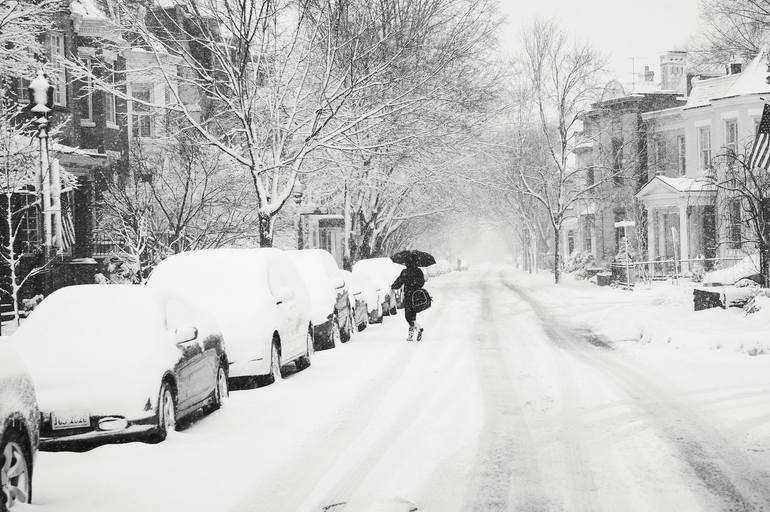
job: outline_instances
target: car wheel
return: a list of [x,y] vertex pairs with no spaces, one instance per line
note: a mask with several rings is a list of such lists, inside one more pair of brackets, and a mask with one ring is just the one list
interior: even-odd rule
[[158,425],[153,439],[157,442],[161,442],[167,438],[168,434],[175,431],[176,427],[176,408],[175,395],[172,387],[168,382],[164,381],[160,389],[158,405],[157,419]]
[[335,314],[332,320],[331,330],[329,342],[329,348],[333,348],[338,344],[342,343],[342,335],[337,315]]
[[32,488],[32,460],[28,447],[28,443],[24,435],[14,430],[8,430],[0,446],[0,505],[4,505],[1,509],[13,509],[17,503],[30,503]]
[[352,314],[352,310],[349,310],[349,313],[346,322],[344,330],[341,331],[341,342],[345,343],[351,340],[354,331]]
[[217,381],[216,381],[213,409],[218,409],[222,406],[229,396],[229,391],[227,375],[224,366],[220,364],[217,374]]
[[300,357],[295,363],[297,371],[301,371],[307,368],[311,365],[311,358],[314,353],[314,345],[312,331],[312,327],[308,327],[306,342],[307,347],[306,351],[306,355]]
[[274,340],[271,347],[271,356],[270,373],[266,377],[264,381],[265,384],[271,384],[278,380],[282,377],[281,368],[281,357],[277,342]]

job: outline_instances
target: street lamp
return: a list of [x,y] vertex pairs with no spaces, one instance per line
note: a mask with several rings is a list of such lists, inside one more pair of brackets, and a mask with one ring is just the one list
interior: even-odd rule
[[30,110],[37,116],[36,123],[38,127],[38,135],[40,146],[40,168],[37,182],[40,186],[38,190],[42,196],[43,224],[43,247],[44,259],[46,263],[50,255],[52,240],[51,196],[49,172],[50,168],[48,150],[48,116],[53,105],[53,88],[41,70],[31,82],[29,87],[32,107]]
[[297,209],[295,220],[295,230],[297,234],[297,249],[303,249],[303,238],[301,218],[301,210],[300,208],[306,187],[298,178],[294,184],[292,193]]

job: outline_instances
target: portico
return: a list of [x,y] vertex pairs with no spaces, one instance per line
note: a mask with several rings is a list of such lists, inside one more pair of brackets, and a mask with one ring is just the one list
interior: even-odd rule
[[[648,260],[652,262],[667,260],[682,260],[682,271],[690,271],[688,260],[701,256],[714,257],[708,253],[711,248],[706,242],[709,236],[713,236],[714,225],[713,212],[716,191],[713,184],[704,178],[697,178],[656,176],[635,195],[646,207],[647,222]],[[654,264],[650,263],[650,272],[654,273]]]

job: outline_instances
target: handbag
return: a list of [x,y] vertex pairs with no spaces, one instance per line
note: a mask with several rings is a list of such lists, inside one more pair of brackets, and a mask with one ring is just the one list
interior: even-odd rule
[[417,313],[418,313],[427,309],[431,306],[432,299],[428,292],[425,289],[421,288],[412,292],[411,297],[412,309]]

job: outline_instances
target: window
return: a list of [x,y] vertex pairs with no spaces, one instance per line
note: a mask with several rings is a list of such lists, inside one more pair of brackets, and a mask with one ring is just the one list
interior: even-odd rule
[[574,253],[575,249],[575,234],[574,230],[568,230],[567,233],[567,239],[568,255],[572,255]]
[[729,237],[730,248],[735,249],[740,249],[741,247],[742,236],[741,221],[741,203],[739,199],[730,200],[729,207],[730,216]]
[[708,171],[711,167],[711,144],[710,127],[703,127],[698,129],[699,157],[700,171]]
[[587,138],[591,137],[592,133],[592,126],[588,119],[584,119],[583,122],[583,135]]
[[589,166],[586,170],[586,186],[589,187],[594,185],[595,183],[595,171],[594,166]]
[[14,198],[21,203],[16,206],[16,211],[20,210],[23,212],[19,220],[17,236],[21,243],[21,251],[24,253],[32,253],[39,244],[40,240],[38,226],[38,210],[35,205],[36,197],[32,192],[25,192]]
[[137,100],[131,102],[131,132],[133,137],[153,137],[154,133],[152,110],[148,104],[152,102],[152,90],[150,85],[146,84],[133,84],[131,88],[131,96]]
[[736,156],[738,153],[738,137],[737,120],[727,120],[725,123],[725,146],[727,155]]
[[665,139],[662,138],[655,141],[655,159],[656,165],[660,171],[665,170],[667,163],[667,145]]
[[66,106],[66,80],[65,57],[65,42],[63,33],[53,32],[49,34],[50,54],[50,58],[54,69],[50,81],[54,88],[54,105]]
[[686,153],[685,136],[677,136],[677,146],[678,156],[677,154],[679,176],[684,176],[686,173]]
[[583,230],[583,250],[586,252],[592,252],[592,240],[594,225],[594,214],[588,214],[583,217],[584,221]]
[[612,153],[613,163],[612,167],[613,171],[613,181],[616,186],[623,185],[623,179],[622,173],[623,165],[623,143],[622,139],[612,139]]
[[25,78],[19,78],[17,82],[18,86],[17,91],[17,101],[20,103],[29,103],[30,100],[29,93],[30,80]]
[[[116,96],[112,93],[108,91],[104,92],[106,122],[114,128],[117,128],[117,116],[116,112],[117,108],[116,101]],[[107,69],[108,76],[105,78],[112,89],[114,89],[116,80],[115,79],[115,74],[114,63],[112,67]]]
[[81,125],[93,125],[93,79],[90,74],[93,70],[91,57],[83,58],[83,63],[89,75],[82,79],[82,83],[79,97],[81,112]]

